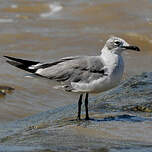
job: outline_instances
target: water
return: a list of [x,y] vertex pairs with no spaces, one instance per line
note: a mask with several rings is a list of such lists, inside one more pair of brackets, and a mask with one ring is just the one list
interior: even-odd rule
[[[123,78],[146,71],[151,71],[152,59],[152,33],[151,35],[152,27],[152,2],[144,0],[131,0],[133,1],[126,0],[122,1],[118,0],[109,1],[103,0],[98,0],[94,1],[88,0],[61,0],[57,1],[41,0],[32,0],[28,1],[24,0],[6,0],[1,2],[0,9],[0,56],[7,55],[34,60],[39,60],[41,61],[49,59],[55,59],[66,56],[79,55],[93,55],[100,54],[100,50],[110,35],[120,36],[132,44],[139,46],[143,50],[139,53],[133,52],[124,53],[124,57],[126,62],[125,74]],[[14,87],[15,89],[14,93],[5,97],[4,99],[0,99],[0,123],[12,120],[20,119],[36,113],[72,103],[77,100],[78,96],[60,91],[52,89],[54,82],[39,78],[28,78],[26,72],[15,68],[9,65],[1,58],[0,60],[1,64],[0,69],[0,84]]]

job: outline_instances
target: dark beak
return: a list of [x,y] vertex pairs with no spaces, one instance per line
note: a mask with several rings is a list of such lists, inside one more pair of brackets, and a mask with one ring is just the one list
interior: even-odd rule
[[122,48],[130,50],[140,51],[139,47],[135,46],[122,46]]

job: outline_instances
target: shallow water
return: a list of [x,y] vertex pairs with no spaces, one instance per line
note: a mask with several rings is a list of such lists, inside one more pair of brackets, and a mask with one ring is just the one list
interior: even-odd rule
[[[109,1],[103,0],[98,0],[94,1],[88,0],[61,0],[57,1],[41,0],[32,0],[28,1],[24,0],[8,0],[1,2],[0,9],[0,56],[8,55],[35,60],[57,59],[64,56],[81,55],[93,55],[100,54],[100,50],[110,35],[120,36],[132,44],[137,45],[143,50],[139,53],[133,52],[129,52],[124,53],[124,56],[126,64],[124,78],[136,74],[146,71],[151,71],[152,59],[152,33],[151,35],[152,27],[152,1],[144,0],[131,0],[133,1],[125,0],[124,1],[116,0]],[[54,82],[39,78],[32,78],[24,77],[29,74],[21,70],[15,68],[9,65],[1,58],[0,75],[0,84],[15,87],[15,92],[0,100],[0,123],[22,118],[43,111],[72,103],[77,100],[78,95],[75,95],[52,89]]]

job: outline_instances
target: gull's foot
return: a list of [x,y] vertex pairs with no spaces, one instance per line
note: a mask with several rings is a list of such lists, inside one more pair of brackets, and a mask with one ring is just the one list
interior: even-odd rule
[[84,119],[86,120],[90,120],[89,116]]
[[77,121],[81,121],[82,119],[79,117],[76,118]]

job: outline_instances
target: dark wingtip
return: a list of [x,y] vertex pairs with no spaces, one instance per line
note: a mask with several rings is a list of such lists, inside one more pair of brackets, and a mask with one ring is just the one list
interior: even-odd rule
[[29,66],[38,64],[40,62],[34,61],[26,60],[18,58],[16,58],[8,56],[2,56],[6,58],[7,58],[6,61],[8,63],[23,70],[33,73],[37,70],[33,69],[30,69],[28,68]]
[[8,59],[12,59],[12,57],[8,56],[2,56]]
[[11,60],[18,62],[20,61],[18,60],[22,60],[14,57],[8,56],[2,56],[4,57]]

